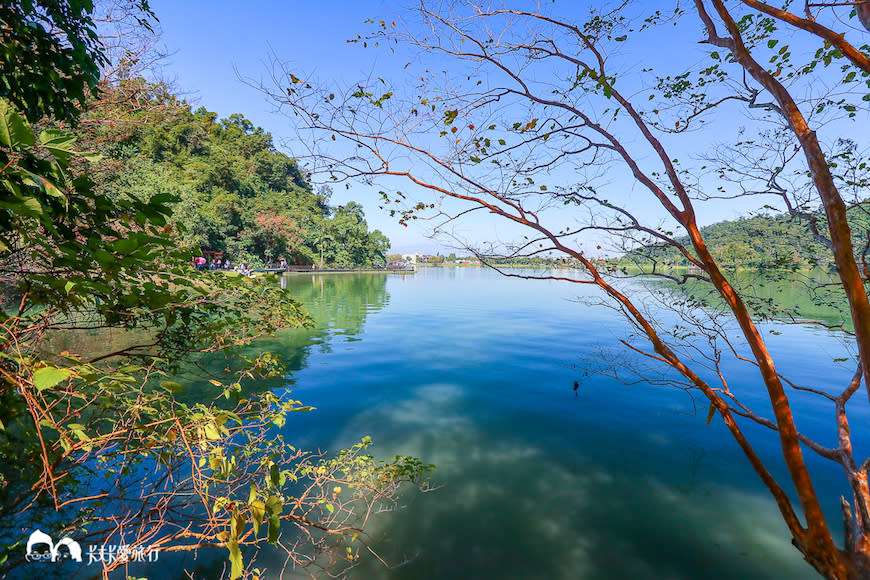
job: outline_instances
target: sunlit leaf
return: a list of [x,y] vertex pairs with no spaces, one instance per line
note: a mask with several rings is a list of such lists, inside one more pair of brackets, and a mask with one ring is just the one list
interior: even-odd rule
[[52,387],[69,378],[72,374],[69,369],[65,369],[53,367],[44,367],[34,372],[33,377],[33,384],[39,392]]
[[25,121],[12,107],[5,99],[0,99],[0,144],[13,149],[19,149],[32,146],[35,142],[35,137]]

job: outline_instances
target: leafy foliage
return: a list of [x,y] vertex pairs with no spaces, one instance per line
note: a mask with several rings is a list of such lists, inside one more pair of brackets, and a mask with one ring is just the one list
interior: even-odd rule
[[[730,221],[724,221],[701,228],[701,232],[711,252],[724,268],[802,268],[832,265],[827,249],[823,243],[813,238],[805,223],[789,215],[771,216],[759,216]],[[689,266],[689,260],[673,246],[652,244],[636,249],[617,261],[618,265],[635,265],[648,269],[655,265],[667,267],[672,266]],[[849,218],[856,250],[860,250],[863,246],[861,237],[870,227],[865,203],[850,209]],[[689,244],[688,238],[678,238],[677,241],[685,246]],[[823,220],[823,214],[816,214],[817,220]]]
[[[8,100],[31,121],[36,121],[47,115],[60,120],[72,120],[100,80],[100,67],[108,62],[102,51],[92,14],[94,7],[91,0],[38,0],[23,2],[4,2],[0,7],[0,70],[4,71],[0,79],[0,97]],[[130,4],[139,15],[139,23],[148,28],[154,16],[146,0],[133,0]]]
[[[128,77],[107,91],[107,99],[87,113],[85,138],[90,147],[104,155],[99,167],[99,189],[115,200],[130,190],[141,199],[157,194],[173,194],[181,199],[173,221],[185,225],[181,239],[207,250],[227,253],[232,260],[273,263],[284,257],[289,263],[330,265],[344,267],[382,265],[390,242],[378,231],[369,232],[361,206],[353,202],[338,208],[328,206],[329,190],[315,193],[294,159],[276,150],[269,134],[238,113],[222,120],[203,108],[192,110],[163,86]],[[133,92],[139,94],[136,103],[112,98]],[[146,110],[141,107],[142,101],[152,103]]]
[[[289,247],[293,215],[328,221],[325,201],[314,196],[292,160],[273,151],[270,137],[238,115],[220,123],[204,109],[194,112],[154,84],[128,79],[132,86],[104,88],[102,102],[80,117],[79,111],[105,60],[94,32],[91,3],[72,0],[0,8],[4,75],[0,105],[0,489],[0,562],[8,570],[25,563],[20,530],[37,527],[99,544],[114,536],[131,548],[194,550],[210,546],[228,549],[231,578],[239,577],[245,568],[241,547],[277,542],[285,523],[324,533],[304,548],[293,540],[309,565],[344,537],[355,543],[375,503],[392,500],[401,482],[420,482],[429,467],[407,457],[380,463],[364,453],[368,440],[332,459],[296,450],[277,434],[292,412],[310,410],[299,402],[256,386],[264,378],[285,376],[280,358],[267,352],[246,356],[234,348],[280,330],[312,324],[302,306],[267,277],[257,279],[192,269],[191,258],[199,252],[195,232],[205,231],[217,247],[242,244],[241,228],[255,222],[262,230],[244,250],[260,251],[262,260]],[[226,356],[223,370],[192,381],[189,371],[205,357]],[[75,336],[96,333],[103,346],[56,348],[60,343],[77,344]],[[56,127],[58,121],[82,121],[76,134]],[[104,575],[126,563],[120,559],[104,563]],[[35,19],[62,32],[52,39]],[[275,214],[260,210],[271,202]],[[200,223],[222,226],[201,230]]]

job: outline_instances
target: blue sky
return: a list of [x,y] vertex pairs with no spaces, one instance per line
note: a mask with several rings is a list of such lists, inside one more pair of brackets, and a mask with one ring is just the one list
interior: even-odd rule
[[[321,79],[343,79],[365,77],[381,66],[386,55],[367,51],[346,41],[371,28],[364,20],[394,13],[395,2],[286,1],[250,0],[246,2],[232,2],[193,0],[152,0],[151,5],[160,21],[161,44],[171,54],[163,65],[163,75],[174,82],[187,98],[223,116],[239,112],[274,135],[277,146],[290,155],[300,149],[285,117],[274,113],[274,108],[264,95],[239,80],[240,76],[256,80],[267,79],[271,54]],[[444,250],[441,246],[424,237],[425,229],[414,225],[405,228],[378,207],[375,192],[370,188],[355,186],[350,190],[335,187],[332,204],[341,204],[354,199],[364,206],[370,227],[381,229],[391,240],[394,250],[403,252]]]
[[[198,0],[152,0],[151,5],[160,21],[161,44],[170,55],[163,64],[163,76],[173,81],[188,99],[224,116],[239,112],[272,133],[279,148],[291,155],[302,155],[304,151],[287,118],[275,112],[275,107],[262,93],[241,81],[239,77],[268,83],[272,55],[288,64],[301,77],[327,83],[348,83],[374,76],[387,76],[392,71],[400,73],[404,62],[386,50],[373,50],[346,41],[374,29],[367,19],[399,20],[402,16],[399,7],[407,3],[396,1],[289,1],[251,0],[245,3]],[[332,199],[333,206],[355,200],[364,206],[369,225],[382,231],[391,239],[393,251],[451,252],[454,242],[442,237],[437,242],[427,237],[429,230],[426,223],[412,222],[404,228],[384,210],[379,209],[378,188],[355,184],[347,191],[343,186],[335,187]],[[457,228],[458,234],[469,241],[483,245],[515,242],[526,232],[502,219],[481,214],[470,217]],[[668,56],[673,47],[664,46],[646,50],[661,57]],[[572,12],[579,9],[580,3],[568,2],[558,5]]]
[[[405,61],[385,50],[367,50],[347,40],[373,30],[367,19],[400,20],[399,1],[284,1],[250,0],[244,3],[196,0],[151,0],[151,4],[159,19],[163,46],[170,54],[163,66],[163,75],[174,82],[189,100],[223,116],[240,112],[273,134],[280,149],[293,156],[305,153],[287,118],[275,112],[274,107],[262,93],[240,81],[240,77],[267,83],[273,54],[302,77],[329,84],[349,84],[368,77],[400,75]],[[689,13],[676,27],[670,28],[654,42],[621,46],[620,72],[638,76],[644,67],[653,66],[663,74],[681,72],[682,67],[708,61],[709,48],[697,44],[703,35],[696,17]],[[379,207],[378,188],[355,183],[350,189],[335,187],[332,202],[335,206],[353,200],[363,204],[370,227],[381,229],[391,240],[395,251],[450,252],[450,248],[426,238],[427,227],[413,222],[406,229]],[[737,126],[750,122],[742,104],[720,112],[703,132],[682,135],[672,153],[685,160],[708,152],[719,138],[732,143]],[[608,200],[620,199],[635,211],[651,217],[654,226],[662,211],[628,176],[624,167],[607,171]],[[516,229],[501,219],[482,216],[469,219],[461,232],[472,241],[511,241],[519,237]],[[737,217],[750,209],[745,200],[699,204],[699,221],[703,224]],[[555,3],[555,9],[573,14],[582,10],[583,2]],[[673,3],[638,3],[642,11],[658,7],[672,10]],[[578,178],[576,173],[550,176],[553,181],[569,183]],[[815,46],[796,38],[784,38],[793,44],[814,52]],[[826,127],[828,143],[836,139],[839,132]],[[584,243],[594,254],[596,241]],[[651,159],[651,152],[640,158],[642,163]]]

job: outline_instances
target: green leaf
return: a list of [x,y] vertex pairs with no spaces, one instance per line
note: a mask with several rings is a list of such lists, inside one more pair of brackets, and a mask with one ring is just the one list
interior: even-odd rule
[[33,384],[40,392],[56,385],[62,381],[68,379],[71,374],[71,370],[52,367],[44,367],[33,373]]
[[24,119],[18,115],[9,103],[3,99],[0,99],[0,144],[13,149],[20,149],[32,146],[35,142],[35,137]]
[[123,238],[110,243],[111,247],[116,251],[123,254],[128,254],[137,249],[140,245],[138,240],[130,238]]
[[70,157],[76,153],[72,146],[76,139],[76,135],[57,129],[48,129],[39,134],[40,144],[44,147],[58,159],[63,162],[67,161]]
[[[161,387],[172,393],[179,393],[183,391],[184,387],[179,383],[172,381],[162,381],[160,384]],[[206,428],[208,434],[208,425]]]
[[168,193],[159,193],[152,196],[149,201],[150,204],[164,204],[168,202],[173,202],[180,201],[180,198],[172,194]]
[[220,439],[220,435],[219,431],[217,427],[213,422],[208,422],[205,426],[204,430],[206,438],[210,440],[215,440]]
[[266,510],[265,503],[261,500],[254,500],[250,505],[252,516],[255,535],[259,535],[259,528],[265,517]]
[[268,542],[273,545],[275,545],[277,541],[280,531],[280,518],[276,515],[271,515],[269,519],[268,536]]
[[250,488],[248,503],[251,504],[255,501],[256,495],[257,490],[255,485],[252,481]]
[[267,497],[266,506],[266,511],[272,516],[276,516],[282,513],[283,509],[283,505],[281,499],[274,495]]
[[234,580],[242,576],[243,568],[244,570],[241,552],[238,543],[236,539],[233,539],[228,542],[229,558],[231,565],[231,579]]
[[18,198],[13,201],[7,202],[0,201],[0,208],[7,208],[18,215],[37,218],[43,215],[43,208],[38,199],[31,196],[29,196],[23,199]]
[[55,184],[46,179],[42,178],[38,178],[38,183],[42,190],[46,192],[47,194],[57,198],[65,200],[66,196]]
[[116,261],[115,258],[110,252],[102,249],[97,249],[93,254],[97,262],[104,268]]
[[232,539],[237,539],[241,537],[244,531],[245,523],[245,518],[243,514],[239,512],[237,508],[233,508],[233,512],[231,522],[231,532],[230,534]]

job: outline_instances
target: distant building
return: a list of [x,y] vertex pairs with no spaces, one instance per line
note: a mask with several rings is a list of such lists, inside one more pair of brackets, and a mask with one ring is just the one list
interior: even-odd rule
[[422,254],[418,252],[416,252],[409,254],[402,254],[402,258],[407,262],[413,263],[415,264],[419,262],[424,262],[428,261],[428,255]]

